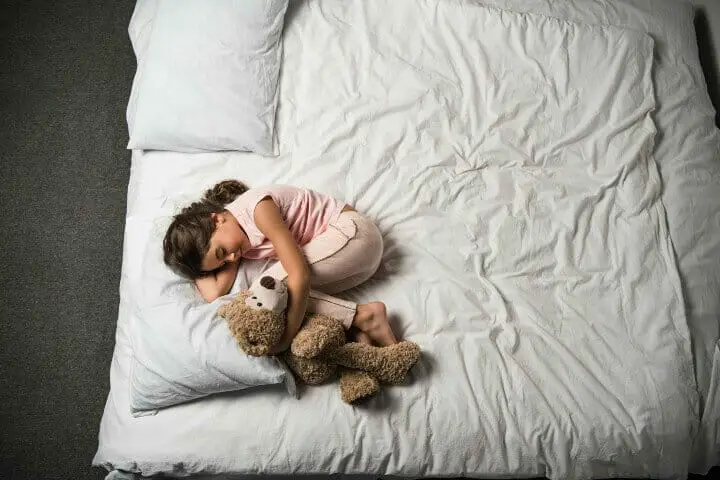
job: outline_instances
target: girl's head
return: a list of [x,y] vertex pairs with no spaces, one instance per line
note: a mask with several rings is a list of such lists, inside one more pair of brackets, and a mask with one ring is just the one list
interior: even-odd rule
[[193,279],[200,277],[222,266],[228,261],[233,261],[239,256],[244,236],[241,228],[236,219],[224,207],[247,190],[247,186],[236,180],[225,180],[206,191],[202,200],[191,204],[175,216],[165,235],[163,243],[164,261],[168,266],[183,276]]

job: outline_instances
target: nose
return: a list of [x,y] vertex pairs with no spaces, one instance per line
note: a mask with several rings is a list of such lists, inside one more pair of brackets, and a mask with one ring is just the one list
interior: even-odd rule
[[229,262],[234,262],[236,259],[236,254],[235,252],[231,252],[233,253],[229,253],[226,257],[226,260]]
[[269,276],[265,276],[261,278],[260,283],[261,286],[267,289],[272,290],[275,288],[275,279]]

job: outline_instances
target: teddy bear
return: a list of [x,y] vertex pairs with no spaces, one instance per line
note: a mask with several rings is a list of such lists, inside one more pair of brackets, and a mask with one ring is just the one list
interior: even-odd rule
[[[418,345],[412,342],[405,341],[386,347],[377,347],[361,343],[347,342],[345,329],[340,321],[327,315],[307,313],[303,325],[293,340],[289,350],[282,354],[282,358],[297,378],[309,385],[321,384],[333,378],[339,373],[341,399],[347,403],[353,403],[372,396],[378,391],[380,383],[397,384],[402,382],[410,368],[419,360],[420,352]],[[252,283],[249,290],[241,291],[232,301],[221,306],[217,314],[225,319],[233,336],[241,347],[248,355],[257,356],[265,355],[281,338],[285,328],[285,310],[287,306],[288,296],[286,283],[265,274]]]

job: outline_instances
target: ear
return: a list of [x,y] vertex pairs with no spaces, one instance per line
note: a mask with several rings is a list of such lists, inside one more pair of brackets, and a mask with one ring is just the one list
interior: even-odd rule
[[248,345],[244,347],[245,352],[249,355],[254,356],[262,356],[266,354],[269,350],[268,346],[260,344],[256,345]]
[[213,212],[210,214],[216,226],[225,222],[225,218],[223,214]]

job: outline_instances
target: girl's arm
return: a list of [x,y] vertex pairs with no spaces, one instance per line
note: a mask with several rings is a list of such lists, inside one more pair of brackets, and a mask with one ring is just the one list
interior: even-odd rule
[[271,198],[265,198],[258,203],[254,212],[255,223],[262,233],[271,241],[281,263],[288,275],[287,279],[289,298],[286,329],[280,341],[269,353],[273,354],[279,353],[287,349],[301,326],[305,314],[310,284],[310,276],[309,267],[305,258],[283,219],[278,207]]
[[239,258],[236,262],[231,262],[207,275],[196,279],[195,282],[200,293],[206,302],[211,302],[223,295],[227,294],[230,290],[236,278],[239,267]]

